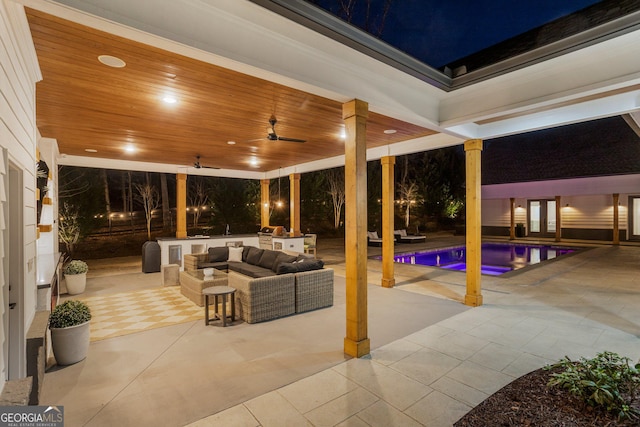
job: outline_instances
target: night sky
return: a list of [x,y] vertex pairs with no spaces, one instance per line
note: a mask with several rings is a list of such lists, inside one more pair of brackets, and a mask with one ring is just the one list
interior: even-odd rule
[[[384,29],[380,37],[387,42],[434,67],[437,68],[485,48],[598,2],[593,0],[426,0],[394,0],[384,25]],[[334,13],[339,0],[318,0],[313,2]],[[351,23],[363,27],[362,18],[364,12],[358,9],[357,16]],[[373,0],[372,10],[380,11],[384,0]],[[363,7],[367,1],[361,0],[357,3]],[[377,22],[374,18],[372,25],[376,26]]]

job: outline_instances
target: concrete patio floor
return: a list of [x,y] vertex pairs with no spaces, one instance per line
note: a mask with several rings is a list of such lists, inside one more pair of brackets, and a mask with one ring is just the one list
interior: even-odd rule
[[[564,357],[591,357],[602,350],[614,351],[635,361],[640,360],[640,246],[598,246],[504,278],[483,276],[484,306],[471,309],[459,304],[465,292],[465,273],[407,265],[396,265],[396,289],[380,288],[380,261],[369,260],[369,287],[371,356],[353,360],[343,356],[344,316],[344,263],[340,242],[319,242],[318,256],[336,270],[336,302],[332,308],[255,325],[242,324],[228,328],[205,327],[203,322],[193,322],[92,343],[88,359],[78,364],[46,373],[42,404],[63,404],[68,425],[265,426],[448,426],[494,392],[517,377]],[[140,265],[130,260],[131,266],[120,268],[117,276],[108,275],[110,262],[94,263],[88,292],[107,293],[123,287],[158,286],[153,277],[132,272]],[[431,236],[425,246],[441,246],[462,241],[459,237]],[[141,284],[122,283],[125,276],[141,277]],[[416,244],[397,246],[396,251],[418,248]],[[370,248],[370,256],[380,251]]]

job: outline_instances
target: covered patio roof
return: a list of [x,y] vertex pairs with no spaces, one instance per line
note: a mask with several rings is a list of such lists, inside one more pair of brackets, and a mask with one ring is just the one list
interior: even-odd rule
[[[419,77],[391,61],[383,61],[251,1],[139,0],[135,2],[92,0],[24,0],[43,77],[37,88],[37,125],[43,137],[56,139],[61,153],[60,164],[82,166],[262,179],[295,172],[299,173],[344,165],[342,104],[355,98],[368,102],[370,111],[367,130],[368,159],[412,153],[457,144],[472,138],[486,139],[637,111],[640,106],[640,16],[637,12],[622,17],[624,27],[596,40],[521,67],[470,83],[455,85],[455,76],[450,87]],[[266,140],[271,115],[277,117],[277,135],[307,140],[303,143]],[[125,68],[111,68],[97,61],[99,55],[112,55],[126,62]],[[172,95],[178,102],[166,105],[161,98]],[[198,154],[202,165],[216,168],[193,168]],[[128,144],[136,150],[130,154],[123,150]]]

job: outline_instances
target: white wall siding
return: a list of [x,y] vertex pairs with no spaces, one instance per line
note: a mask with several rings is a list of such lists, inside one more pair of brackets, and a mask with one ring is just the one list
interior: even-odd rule
[[[510,199],[482,199],[482,226],[506,227],[510,227]],[[526,199],[516,198],[514,215],[515,223],[526,223],[527,216],[526,207]]]
[[[0,0],[0,148],[8,150],[2,160],[1,172],[3,185],[7,185],[6,167],[9,161],[22,170],[24,203],[23,216],[24,228],[17,231],[22,233],[25,245],[24,252],[24,264],[20,266],[10,266],[24,269],[24,325],[27,330],[35,314],[37,288],[35,269],[36,246],[35,181],[35,152],[37,131],[35,121],[35,84],[41,77],[23,6],[9,0]],[[7,337],[4,328],[6,317],[7,293],[4,287],[0,297],[0,308],[3,326],[0,330],[0,341],[5,348]],[[0,388],[2,388],[7,376],[7,361],[3,352],[0,361]],[[7,254],[3,252],[2,274],[0,286],[6,287],[8,268],[5,258]],[[7,249],[6,234],[0,230],[0,246]],[[6,206],[1,206],[6,214]],[[5,205],[6,199],[0,202]]]
[[509,226],[510,222],[510,216],[509,199],[494,199],[490,200],[482,200],[482,225],[489,226]]
[[[562,228],[591,229],[613,229],[613,198],[611,194],[602,194],[600,195],[574,196],[561,196],[561,204]],[[509,199],[483,199],[482,204],[482,226],[510,227],[510,212]],[[628,227],[628,194],[619,194],[619,229],[625,231]],[[515,206],[515,223],[527,223],[527,199],[516,199]]]
[[[609,229],[613,228],[613,199],[611,194],[604,195],[582,196],[568,196],[562,198],[562,228]],[[624,231],[627,227],[627,222],[626,195],[620,195],[621,206],[619,206],[619,228]]]
[[640,174],[622,175],[542,181],[488,185],[482,185],[482,199],[500,199],[512,197],[520,197],[529,199],[542,198],[552,198],[557,195],[592,195],[622,193],[631,193],[638,192],[640,188]]

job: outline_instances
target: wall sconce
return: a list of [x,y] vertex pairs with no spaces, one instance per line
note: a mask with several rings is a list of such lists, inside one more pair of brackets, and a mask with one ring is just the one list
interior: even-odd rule
[[570,206],[569,203],[566,203],[565,207],[569,207]]
[[520,208],[523,206],[520,204],[516,207]]

